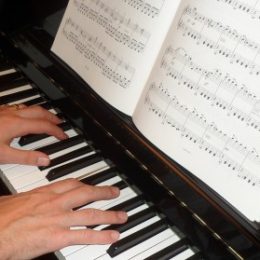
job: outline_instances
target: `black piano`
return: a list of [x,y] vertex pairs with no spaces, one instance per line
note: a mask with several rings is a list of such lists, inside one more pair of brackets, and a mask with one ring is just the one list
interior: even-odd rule
[[[50,49],[68,1],[64,0],[41,0],[35,1],[9,0],[0,2],[1,9],[0,62],[0,91],[2,86],[20,86],[28,84],[33,87],[24,96],[14,97],[13,101],[35,95],[33,99],[24,99],[26,104],[49,104],[59,110],[73,128],[77,130],[106,161],[120,172],[127,184],[132,186],[148,203],[152,204],[158,215],[163,216],[164,221],[178,233],[184,242],[177,246],[172,247],[172,256],[169,248],[168,257],[164,249],[158,251],[149,259],[173,259],[179,253],[188,249],[194,253],[189,259],[260,259],[260,236],[258,223],[251,224],[233,208],[228,205],[211,189],[159,151],[140,134],[133,125],[128,117],[113,109],[97,95],[91,89],[79,76],[51,53]],[[1,194],[7,194],[12,191],[5,180],[1,180]],[[57,259],[55,254],[49,254],[38,259]],[[88,255],[81,259],[90,259]],[[4,71],[10,71],[6,74],[1,74]]]

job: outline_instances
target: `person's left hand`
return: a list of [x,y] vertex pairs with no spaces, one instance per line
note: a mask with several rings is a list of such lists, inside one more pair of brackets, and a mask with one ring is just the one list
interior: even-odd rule
[[61,140],[67,138],[67,135],[56,125],[62,122],[57,116],[45,109],[39,106],[35,106],[27,107],[23,105],[19,105],[19,107],[15,106],[4,106],[0,107],[0,164],[10,163],[25,164],[31,165],[44,166],[48,165],[50,161],[48,156],[42,152],[36,151],[28,151],[17,149],[10,147],[10,143],[14,138],[23,136],[29,134],[36,134],[45,133],[49,135],[53,136]]

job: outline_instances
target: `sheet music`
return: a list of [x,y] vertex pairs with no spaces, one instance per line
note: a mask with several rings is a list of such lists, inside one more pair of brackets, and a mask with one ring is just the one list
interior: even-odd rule
[[260,194],[260,48],[260,1],[188,0],[182,2],[181,11],[168,35],[151,76],[133,117],[135,124],[146,137],[172,158],[206,183],[214,190],[249,219],[253,221],[260,221],[260,207],[258,201]]
[[169,27],[178,8],[180,1],[162,0],[116,0],[112,1],[104,0],[70,0],[52,48],[52,51],[56,54],[78,73],[98,94],[111,104],[126,114],[131,115],[135,107],[143,87],[144,86]]

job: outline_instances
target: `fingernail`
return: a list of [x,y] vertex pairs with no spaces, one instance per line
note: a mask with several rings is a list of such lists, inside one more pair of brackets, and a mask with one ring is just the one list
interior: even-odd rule
[[70,137],[65,133],[64,133],[61,138],[62,139],[68,139]]
[[115,187],[112,186],[112,191],[114,195],[119,195],[120,191],[119,188]]
[[37,165],[40,166],[48,166],[50,162],[49,158],[43,157],[39,157],[37,161]]
[[124,212],[118,212],[118,216],[122,221],[126,221],[128,219],[128,215]]
[[119,232],[115,231],[111,231],[111,238],[114,240],[118,240],[120,235]]

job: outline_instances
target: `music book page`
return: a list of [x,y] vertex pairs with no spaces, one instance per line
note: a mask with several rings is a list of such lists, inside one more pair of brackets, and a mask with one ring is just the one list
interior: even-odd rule
[[252,221],[260,221],[260,205],[258,201],[260,197],[260,63],[260,1],[190,0],[183,0],[180,9],[164,43],[141,99],[133,116],[133,120],[139,130],[160,149],[212,188],[230,204]]
[[105,0],[70,0],[52,47],[52,51],[64,61],[73,69],[102,97],[108,102],[121,111],[131,116],[132,114],[158,54],[161,46],[179,6],[180,0],[115,0],[111,1]]

